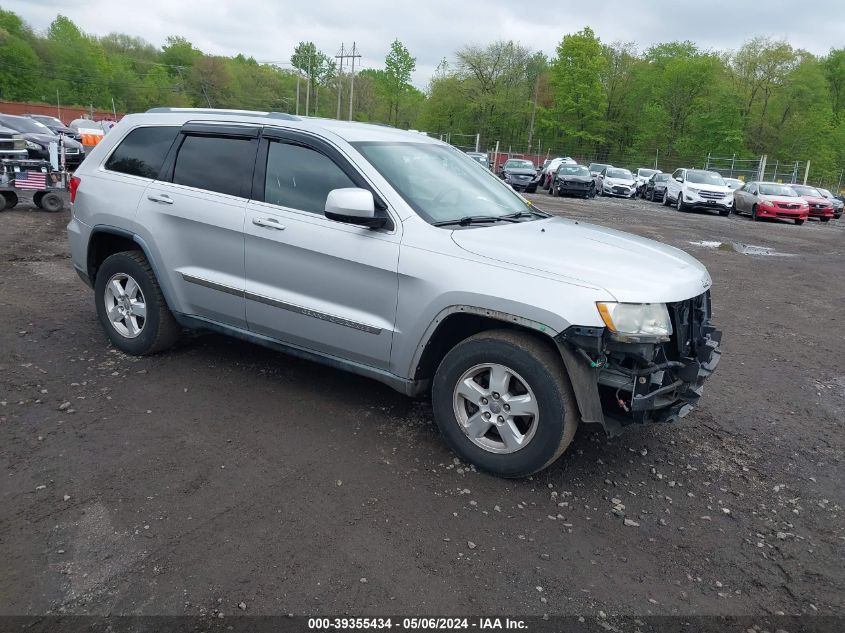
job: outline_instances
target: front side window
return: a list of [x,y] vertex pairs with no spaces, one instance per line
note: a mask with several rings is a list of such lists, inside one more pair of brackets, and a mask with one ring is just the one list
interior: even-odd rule
[[324,214],[326,200],[330,191],[341,188],[353,188],[357,186],[329,157],[313,149],[299,145],[276,142],[271,142],[268,153],[266,173],[264,201],[271,204],[319,214]]
[[105,163],[105,169],[112,171],[145,178],[156,179],[168,152],[179,131],[179,127],[142,127],[131,131],[120,143]]
[[521,197],[490,172],[479,169],[459,150],[439,144],[408,142],[359,142],[352,144],[419,215],[430,223],[456,220],[468,216],[500,217],[518,213],[531,213],[532,209]]
[[256,151],[256,142],[250,139],[233,137],[201,136],[187,135],[183,141],[176,158],[173,175],[173,183],[229,195],[244,197],[248,197],[250,192]]

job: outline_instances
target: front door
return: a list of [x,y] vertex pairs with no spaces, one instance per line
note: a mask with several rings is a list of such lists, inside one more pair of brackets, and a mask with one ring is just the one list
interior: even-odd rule
[[383,369],[388,368],[394,328],[398,290],[397,274],[401,225],[393,220],[386,228],[375,230],[329,220],[323,215],[328,192],[337,188],[369,186],[363,177],[332,145],[309,135],[274,131],[275,137],[262,138],[252,200],[247,204],[245,230],[246,316],[251,331],[310,350]]

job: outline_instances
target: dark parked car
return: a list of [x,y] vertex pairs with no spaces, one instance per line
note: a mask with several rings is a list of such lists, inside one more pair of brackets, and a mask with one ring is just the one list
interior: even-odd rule
[[81,135],[75,130],[67,126],[58,118],[46,115],[28,114],[26,116],[40,123],[48,128],[52,132],[57,135],[68,136],[78,141],[81,141]]
[[841,199],[841,197],[837,197],[832,194],[828,189],[818,188],[818,191],[826,198],[830,201],[834,208],[834,213],[833,217],[837,219],[841,218],[845,204]]
[[[23,136],[28,154],[31,159],[49,160],[49,146],[51,142],[60,143],[60,137],[54,134],[44,125],[28,117],[0,114],[0,125],[17,131]],[[64,141],[67,166],[72,169],[79,166],[84,158],[84,150],[82,144],[71,138],[64,137]]]
[[553,176],[549,192],[551,196],[568,195],[576,195],[584,197],[593,197],[597,194],[593,178],[590,172],[584,165],[561,164]]
[[670,178],[670,174],[664,173],[655,173],[647,180],[642,191],[643,198],[654,202],[661,202],[665,194],[667,182]]
[[531,161],[522,159],[509,159],[503,165],[499,176],[515,190],[531,193],[536,192],[540,179],[536,167]]

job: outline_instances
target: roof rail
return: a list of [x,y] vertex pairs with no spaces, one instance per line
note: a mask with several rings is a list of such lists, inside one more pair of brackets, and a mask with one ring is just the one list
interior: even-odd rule
[[199,108],[167,107],[155,107],[147,110],[146,113],[200,113],[231,115],[258,116],[272,119],[297,121],[302,119],[297,116],[285,113],[229,109]]

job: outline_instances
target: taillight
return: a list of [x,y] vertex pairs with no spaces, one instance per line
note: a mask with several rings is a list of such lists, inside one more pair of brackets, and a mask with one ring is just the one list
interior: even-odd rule
[[69,189],[70,195],[70,202],[73,204],[75,201],[77,190],[81,182],[80,178],[76,176],[73,176],[70,181],[70,185]]

